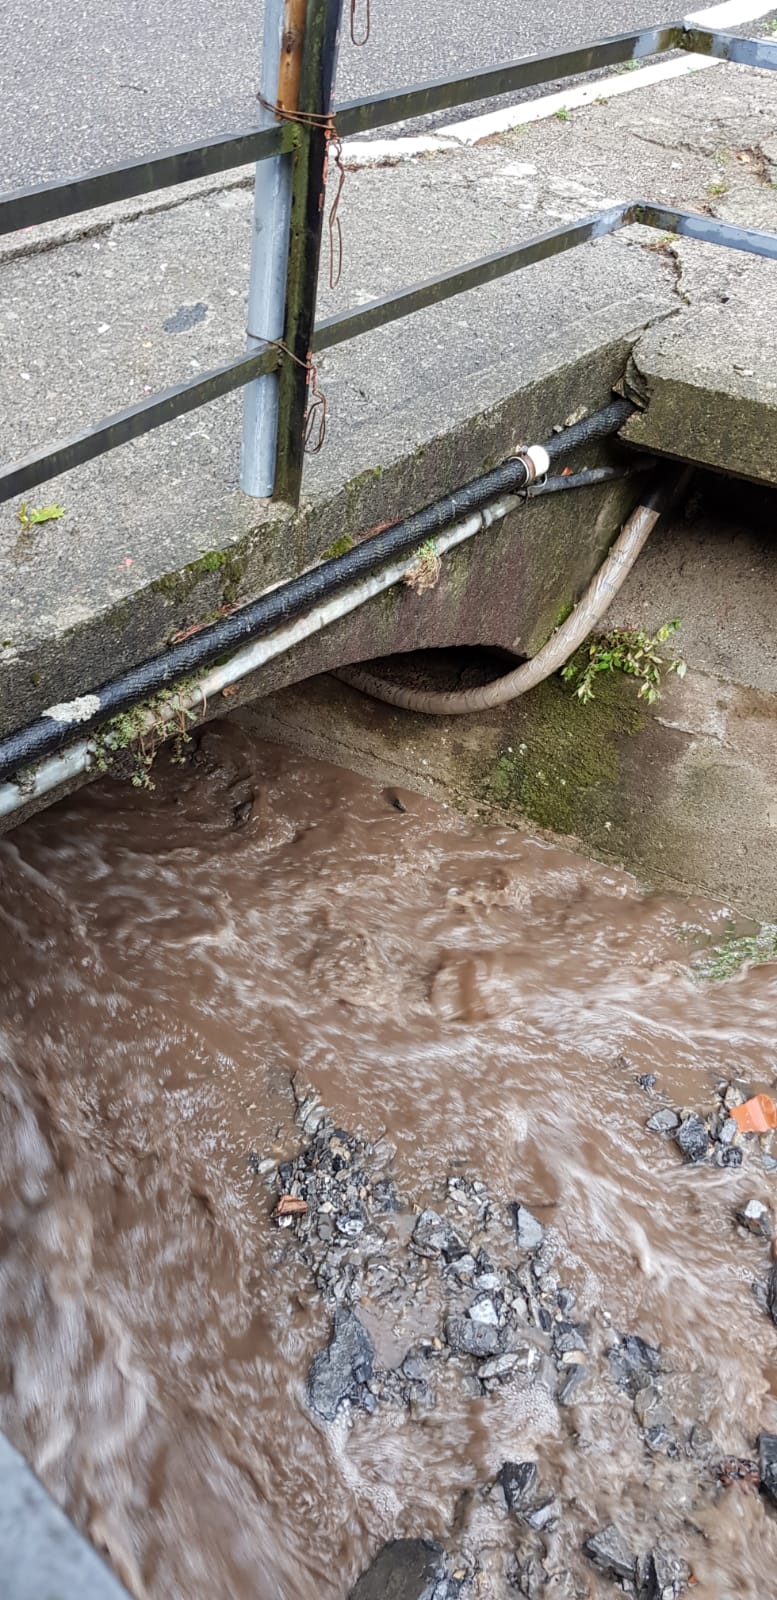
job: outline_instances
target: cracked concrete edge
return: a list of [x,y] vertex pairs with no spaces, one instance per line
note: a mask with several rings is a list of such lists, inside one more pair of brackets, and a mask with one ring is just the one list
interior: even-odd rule
[[41,254],[69,244],[104,236],[117,224],[135,222],[144,217],[171,210],[213,194],[252,186],[255,168],[251,165],[154,192],[86,211],[0,237],[0,265]]
[[[777,485],[777,399],[746,374],[717,386],[703,367],[696,371],[680,358],[675,366],[653,328],[632,347],[627,364],[623,392],[639,407],[621,433],[629,444],[669,458],[683,460],[756,483]],[[671,327],[680,337],[689,325],[680,312]]]

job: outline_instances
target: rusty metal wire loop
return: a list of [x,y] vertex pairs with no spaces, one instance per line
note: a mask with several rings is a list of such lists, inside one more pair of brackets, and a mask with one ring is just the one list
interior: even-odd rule
[[359,48],[366,45],[369,40],[371,31],[371,0],[365,0],[365,17],[363,31],[361,37],[357,37],[356,22],[359,0],[350,0],[350,35],[352,43]]
[[[310,351],[304,361],[296,356],[282,340],[266,341],[271,344],[307,373],[308,395],[305,413],[304,448],[306,454],[315,455],[321,451],[325,442],[327,425],[327,400],[319,384],[317,367]],[[248,338],[259,338],[249,331]]]
[[342,142],[337,131],[333,114],[287,110],[279,104],[268,101],[258,93],[256,97],[261,106],[280,120],[323,132],[326,140],[326,155],[323,173],[323,184],[325,193],[331,154],[338,175],[337,188],[329,210],[328,221],[329,243],[329,284],[331,289],[335,289],[341,280],[343,261],[343,238],[339,210],[346,174],[342,156]]

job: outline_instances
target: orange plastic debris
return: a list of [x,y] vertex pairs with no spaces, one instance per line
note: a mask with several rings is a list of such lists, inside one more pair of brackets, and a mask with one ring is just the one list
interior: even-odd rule
[[732,1108],[731,1114],[742,1132],[751,1133],[763,1133],[777,1127],[777,1107],[767,1094],[759,1094],[739,1106]]

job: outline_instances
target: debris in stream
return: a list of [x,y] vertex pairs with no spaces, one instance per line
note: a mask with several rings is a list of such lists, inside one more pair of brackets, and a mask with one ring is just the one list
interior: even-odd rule
[[777,1325],[777,1261],[772,1267],[766,1282],[766,1308],[773,1322]]
[[762,1168],[767,1171],[777,1170],[777,1163],[768,1150],[769,1139],[777,1123],[770,1120],[772,1112],[777,1119],[777,1110],[769,1096],[761,1094],[749,1098],[739,1083],[724,1081],[717,1086],[714,1109],[702,1111],[686,1108],[662,1107],[652,1114],[645,1124],[649,1131],[673,1138],[687,1162],[698,1165],[710,1162],[720,1168],[737,1168],[743,1165],[746,1148],[760,1153]]
[[648,1130],[667,1135],[674,1133],[680,1125],[680,1115],[669,1107],[658,1110],[648,1119],[646,1126]]
[[722,1459],[715,1470],[718,1481],[723,1488],[728,1488],[737,1483],[757,1486],[761,1480],[761,1475],[758,1464],[754,1460],[729,1456]]
[[633,1398],[661,1372],[661,1349],[650,1345],[637,1335],[628,1334],[621,1336],[619,1343],[608,1351],[608,1357],[611,1370],[618,1387],[628,1393]]
[[[591,1324],[576,1318],[576,1292],[553,1270],[560,1240],[519,1200],[503,1211],[492,1204],[485,1184],[461,1175],[449,1175],[443,1195],[414,1213],[412,1199],[398,1196],[390,1174],[391,1152],[339,1128],[309,1096],[297,1105],[307,1143],[298,1155],[277,1169],[276,1225],[289,1228],[333,1318],[330,1342],[313,1360],[308,1381],[309,1405],[323,1421],[332,1422],[347,1403],[370,1412],[388,1405],[419,1419],[436,1408],[443,1371],[474,1401],[510,1386],[517,1392],[537,1386],[563,1409],[578,1404],[600,1368],[601,1348]],[[695,1463],[708,1474],[713,1437],[700,1423],[679,1425],[673,1413],[661,1350],[636,1334],[607,1331],[603,1363],[611,1382],[629,1398],[650,1457]],[[531,1541],[544,1541],[563,1516],[562,1502],[536,1460],[504,1460],[496,1479],[506,1511],[530,1545],[516,1551],[511,1585],[530,1600],[546,1594],[552,1577]],[[353,1592],[353,1600],[380,1594],[444,1600],[463,1591],[439,1547],[412,1540],[385,1547]],[[671,1600],[684,1589],[688,1571],[681,1559],[656,1547],[638,1558],[612,1523],[588,1539],[585,1552],[600,1571],[637,1600]],[[384,1311],[396,1331],[406,1315],[414,1337],[396,1364],[382,1369],[357,1308],[369,1305],[372,1316]],[[694,1113],[670,1113],[661,1124],[676,1136],[690,1123],[697,1143],[686,1133],[689,1150],[713,1144],[707,1121]],[[417,1309],[421,1306],[426,1324],[419,1336]],[[479,1559],[474,1545],[467,1558]]]
[[515,1203],[513,1210],[519,1248],[524,1251],[531,1252],[539,1249],[543,1242],[545,1235],[545,1229],[526,1207],[519,1203]]
[[691,1569],[683,1559],[657,1546],[648,1556],[640,1559],[637,1564],[637,1592],[640,1600],[678,1600],[692,1581]]
[[741,1132],[762,1134],[777,1128],[777,1108],[770,1096],[762,1093],[731,1109],[731,1116],[736,1122]]
[[508,1511],[513,1512],[522,1512],[533,1502],[538,1482],[538,1470],[536,1462],[532,1461],[517,1462],[505,1461],[496,1477],[502,1489]]
[[616,1525],[611,1523],[587,1539],[583,1551],[600,1571],[637,1600],[679,1600],[693,1579],[689,1565],[679,1556],[659,1545],[639,1557],[631,1549]]

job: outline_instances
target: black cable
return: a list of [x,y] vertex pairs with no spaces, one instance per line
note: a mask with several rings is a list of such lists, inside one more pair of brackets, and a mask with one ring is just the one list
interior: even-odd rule
[[[0,780],[60,749],[75,736],[85,736],[104,721],[202,669],[250,641],[272,631],[391,560],[416,550],[423,542],[452,523],[500,495],[519,492],[527,486],[528,470],[522,459],[515,457],[407,518],[360,543],[346,553],[314,567],[149,660],[130,669],[91,692],[100,705],[86,721],[58,720],[45,716],[0,740]],[[618,400],[577,424],[554,435],[544,446],[551,460],[619,430],[635,408],[628,401]]]

